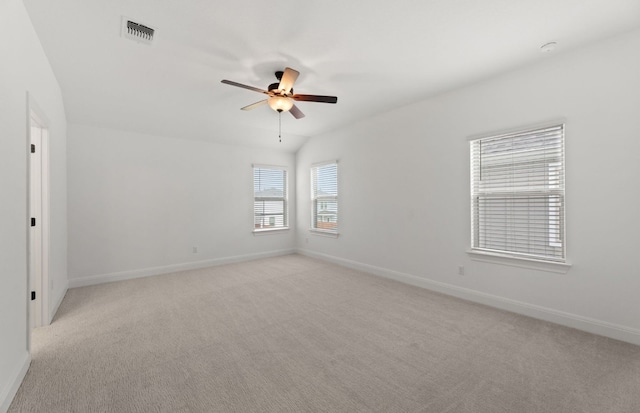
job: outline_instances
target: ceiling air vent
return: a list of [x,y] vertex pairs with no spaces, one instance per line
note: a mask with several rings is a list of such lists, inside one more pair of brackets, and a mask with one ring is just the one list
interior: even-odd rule
[[123,16],[122,23],[122,31],[121,33],[122,37],[137,41],[138,42],[146,44],[151,44],[154,37],[155,29],[149,27],[140,23],[131,20]]

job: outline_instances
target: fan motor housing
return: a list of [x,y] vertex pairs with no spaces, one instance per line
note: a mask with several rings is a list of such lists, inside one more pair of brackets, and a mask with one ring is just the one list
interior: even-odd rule
[[[267,90],[270,92],[275,90],[279,90],[279,83],[273,83],[268,86]],[[288,96],[293,95],[294,93],[294,91],[292,87],[287,95]]]

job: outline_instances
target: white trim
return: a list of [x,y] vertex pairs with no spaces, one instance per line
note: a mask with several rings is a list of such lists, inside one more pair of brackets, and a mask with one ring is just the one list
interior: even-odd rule
[[291,254],[296,252],[294,249],[285,249],[265,252],[226,257],[164,266],[152,267],[126,271],[75,278],[69,279],[69,288],[74,288],[118,281],[133,279],[176,272],[203,268],[245,261]]
[[252,231],[254,236],[272,234],[289,231],[291,229],[288,227],[282,227],[278,228],[274,228],[260,229],[255,229]]
[[51,311],[49,315],[48,322],[48,326],[52,322],[61,304],[65,297],[69,287],[69,285],[68,281],[67,281],[62,292],[59,297]]
[[254,163],[253,165],[252,163],[252,168],[274,169],[290,170],[288,166],[278,165],[268,164],[264,164]]
[[328,165],[334,164],[338,164],[339,162],[338,158],[334,160],[323,161],[316,163],[314,163],[310,165],[310,168],[318,167]]
[[28,109],[34,111],[38,122],[43,125],[48,125],[51,123],[45,113],[37,103],[32,94],[27,90],[27,101]]
[[564,274],[568,272],[571,267],[571,263],[567,262],[557,262],[533,259],[511,256],[507,254],[493,253],[479,250],[470,249],[466,251],[472,260],[476,261],[510,266],[535,270],[559,273]]
[[309,231],[311,234],[321,236],[334,238],[338,238],[339,234],[339,232],[335,231],[318,229],[314,228],[310,228]]
[[29,352],[25,352],[21,363],[16,364],[13,374],[9,376],[11,378],[0,394],[0,413],[6,413],[8,410],[29,368],[31,361],[31,356]]
[[507,135],[518,132],[522,132],[539,129],[561,125],[566,126],[566,118],[562,117],[551,119],[551,120],[528,124],[521,126],[517,126],[510,128],[502,129],[490,132],[475,134],[471,135],[467,137],[467,141],[471,142],[480,139],[496,137],[499,137],[503,135]]
[[51,226],[50,222],[51,216],[50,187],[50,130],[47,124],[46,127],[42,129],[43,133],[41,144],[42,182],[42,196],[41,200],[42,206],[41,217],[42,239],[42,268],[40,289],[42,313],[41,320],[41,325],[45,326],[50,324],[51,315],[49,311],[50,296],[52,292],[50,285],[50,271],[51,262],[50,258]]
[[640,346],[640,330],[633,328],[583,316],[523,302],[441,282],[409,274],[370,265],[304,249],[298,249],[296,253],[332,262],[344,266],[426,289],[519,314],[542,320],[630,343]]

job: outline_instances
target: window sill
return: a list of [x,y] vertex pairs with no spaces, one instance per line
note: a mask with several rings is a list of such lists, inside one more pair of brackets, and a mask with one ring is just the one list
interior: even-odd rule
[[252,231],[254,236],[267,235],[275,234],[285,232],[289,230],[289,227],[282,227],[284,228],[263,229],[255,229]]
[[314,235],[329,237],[334,238],[338,238],[339,234],[338,232],[316,229],[314,229],[313,228],[308,230]]
[[564,274],[568,272],[571,267],[571,264],[567,262],[555,262],[509,256],[500,254],[474,250],[470,249],[466,251],[472,260],[482,262],[504,265],[549,272]]

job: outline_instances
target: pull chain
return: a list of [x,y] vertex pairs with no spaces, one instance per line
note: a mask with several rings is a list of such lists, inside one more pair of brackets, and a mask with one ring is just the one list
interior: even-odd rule
[[281,144],[281,117],[282,111],[278,111],[279,115],[279,141]]

